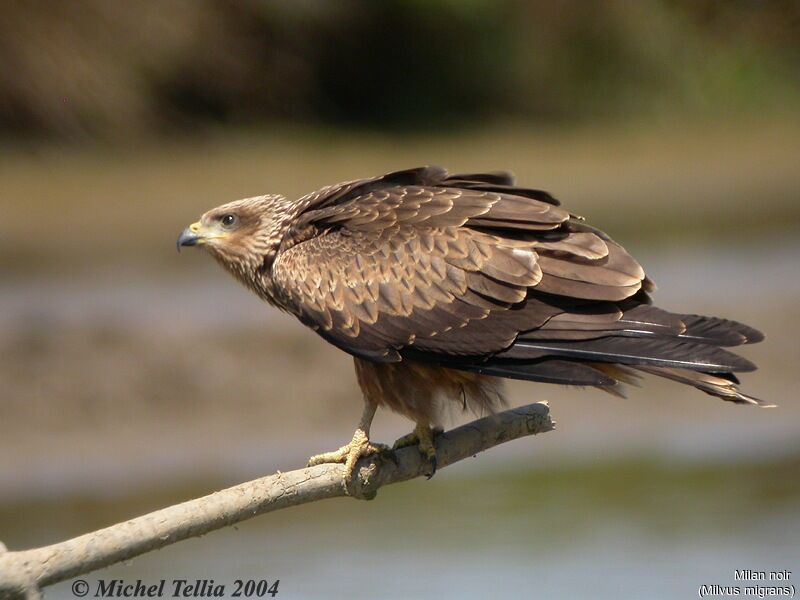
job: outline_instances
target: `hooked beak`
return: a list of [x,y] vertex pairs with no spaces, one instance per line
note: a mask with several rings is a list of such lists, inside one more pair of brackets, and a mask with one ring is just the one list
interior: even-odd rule
[[203,239],[199,232],[201,223],[197,222],[191,225],[182,231],[177,240],[177,249],[179,253],[182,246],[194,246],[202,243]]

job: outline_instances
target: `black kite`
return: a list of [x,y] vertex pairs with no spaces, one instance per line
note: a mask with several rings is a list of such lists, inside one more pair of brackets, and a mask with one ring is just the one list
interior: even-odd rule
[[436,464],[431,427],[436,424],[442,402],[452,401],[479,411],[491,411],[503,402],[501,377],[614,390],[643,372],[675,380],[730,402],[767,405],[739,391],[736,372],[754,370],[754,364],[722,348],[760,341],[764,336],[744,324],[719,318],[671,313],[651,305],[649,293],[655,288],[640,266],[617,242],[566,210],[547,192],[515,186],[512,176],[502,173],[451,175],[439,167],[423,167],[326,187],[295,201],[272,194],[236,201],[209,211],[180,235],[178,246],[203,245],[219,263],[264,300],[293,315],[331,343],[353,356],[366,407],[352,442],[337,451],[311,458],[311,464],[344,460],[348,479],[358,458],[381,448],[368,442],[369,428],[377,406],[384,405],[416,421],[417,427],[403,442],[418,442],[422,452]]

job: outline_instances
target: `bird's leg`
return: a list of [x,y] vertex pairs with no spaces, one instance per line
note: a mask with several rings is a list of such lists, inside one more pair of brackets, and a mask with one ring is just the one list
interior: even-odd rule
[[366,401],[364,410],[357,428],[350,443],[334,451],[320,454],[311,457],[308,462],[308,466],[329,463],[344,462],[345,468],[345,480],[350,482],[357,461],[362,457],[372,454],[389,450],[388,446],[381,444],[374,444],[369,441],[369,430],[377,408],[376,404]]
[[398,439],[393,445],[393,449],[397,449],[418,444],[420,453],[431,463],[431,472],[428,476],[429,480],[435,474],[437,467],[437,460],[434,440],[434,436],[442,432],[442,428],[432,428],[428,422],[417,422],[414,431]]

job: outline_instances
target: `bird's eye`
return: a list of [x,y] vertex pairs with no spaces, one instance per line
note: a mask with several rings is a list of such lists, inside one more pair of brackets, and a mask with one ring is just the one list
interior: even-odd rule
[[227,214],[222,216],[220,220],[223,226],[229,227],[233,225],[236,221],[236,219],[235,215],[231,214]]

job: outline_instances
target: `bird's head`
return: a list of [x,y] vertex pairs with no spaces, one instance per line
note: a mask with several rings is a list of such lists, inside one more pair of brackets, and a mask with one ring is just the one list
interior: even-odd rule
[[267,195],[234,201],[215,208],[202,215],[200,219],[183,230],[177,241],[178,251],[184,246],[199,246],[204,248],[223,266],[239,278],[249,282],[264,263],[265,258],[278,247],[282,236],[282,226],[286,221],[286,197],[279,195]]

